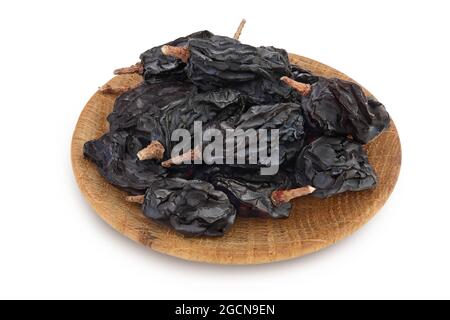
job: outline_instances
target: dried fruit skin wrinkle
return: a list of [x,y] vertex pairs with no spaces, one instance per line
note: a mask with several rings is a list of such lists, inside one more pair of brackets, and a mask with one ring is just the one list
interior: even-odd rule
[[390,125],[390,118],[384,106],[380,103],[372,99],[368,99],[359,85],[344,80],[319,78],[319,80],[312,85],[310,94],[301,100],[307,122],[312,127],[326,135],[331,136],[344,136],[351,135],[353,139],[361,143],[366,144],[375,138],[385,130]]
[[153,182],[146,194],[143,206],[143,213],[149,218],[169,224],[177,231],[183,234],[191,236],[221,236],[233,225],[236,215],[236,211],[226,195],[222,192],[214,189],[212,185],[206,182],[197,180],[169,179],[166,179]]
[[319,79],[319,77],[312,74],[311,72],[296,65],[291,65],[291,69],[292,77],[295,80],[299,82],[308,84],[312,84],[316,83]]
[[144,191],[156,180],[166,177],[168,173],[164,168],[152,161],[143,162],[138,160],[136,154],[143,146],[139,139],[127,132],[123,131],[118,131],[105,134],[99,139],[87,142],[84,146],[84,155],[96,164],[101,175],[111,184],[124,190],[134,194],[140,194]]
[[271,199],[271,195],[274,190],[281,188],[280,184],[268,182],[250,182],[243,179],[231,178],[224,176],[217,176],[213,178],[213,184],[220,190],[227,194],[231,201],[237,208],[239,216],[244,217],[271,218],[275,218],[276,219],[289,217],[292,206],[291,203],[287,203],[277,206],[272,203]]
[[[300,105],[293,103],[282,103],[273,105],[263,105],[251,107],[248,111],[241,115],[235,127],[238,130],[246,131],[251,129],[258,130],[265,129],[268,133],[271,130],[278,130],[279,140],[279,164],[281,165],[294,158],[303,146],[305,135],[304,120]],[[270,163],[258,163],[261,165],[270,165]],[[264,151],[260,147],[258,151]]]
[[158,140],[164,145],[166,152],[168,158],[171,154],[172,149],[179,141],[171,141],[171,133],[178,129],[187,129],[193,137],[194,129],[194,123],[199,122],[208,127],[208,123],[213,122],[221,121],[225,119],[229,119],[233,116],[239,116],[245,106],[241,96],[239,92],[232,90],[223,89],[201,93],[195,89],[183,98],[172,102],[163,107],[157,113],[149,114],[147,113],[137,117],[137,121],[136,130],[142,133],[152,137],[153,140]]
[[108,121],[110,125],[110,131],[124,130],[129,129],[135,129],[138,125],[141,118],[145,117],[149,118],[153,116],[158,115],[162,112],[163,108],[177,101],[184,101],[195,89],[193,85],[185,82],[173,81],[151,84],[144,84],[131,91],[124,93],[116,99],[112,113],[108,117]]
[[[187,78],[184,69],[186,65],[180,60],[163,54],[161,50],[163,45],[153,48],[143,53],[140,57],[143,68],[143,74],[144,80],[148,83],[152,83],[164,81],[169,79],[174,80],[179,80],[183,81]],[[190,39],[198,38],[199,39],[206,39],[210,38],[214,35],[208,31],[200,31],[184,37],[182,37],[166,44],[169,45],[179,47],[185,47]]]
[[116,101],[113,112],[108,117],[111,131],[124,130],[132,130],[135,134],[145,138],[145,147],[153,141],[159,141],[165,147],[166,155],[170,155],[172,145],[171,134],[175,129],[185,129],[192,130],[194,121],[200,121],[205,124],[211,121],[221,121],[239,115],[245,107],[242,96],[238,91],[223,89],[201,93],[192,85],[178,82],[169,82],[167,83],[145,84],[120,96]]
[[276,207],[271,201],[271,194],[273,190],[282,189],[288,189],[295,185],[292,174],[281,170],[276,175],[266,176],[261,176],[258,169],[224,166],[208,166],[196,170],[194,176],[199,179],[208,181],[214,185],[216,189],[223,191],[229,198],[232,204],[236,207],[237,213],[240,217],[261,218],[286,218],[290,215],[291,204],[287,203]]
[[[245,159],[245,163],[241,164],[227,164],[228,166],[239,167],[257,167],[275,165],[270,162],[270,154],[276,151],[271,148],[270,130],[278,130],[278,150],[279,156],[277,160],[279,166],[288,161],[294,159],[303,146],[305,134],[303,116],[300,105],[293,103],[280,103],[282,104],[253,106],[241,115],[237,113],[226,120],[219,122],[217,117],[214,119],[210,117],[210,122],[204,121],[205,125],[205,129],[214,129],[220,131],[224,139],[223,151],[230,144],[235,146],[234,154],[238,154],[238,144],[240,140],[245,144],[240,143],[239,147],[246,149]],[[266,130],[261,132],[262,136],[266,133],[267,141],[266,145],[261,144],[255,149],[249,148],[249,141],[246,135],[249,130],[253,130],[255,139],[259,137],[259,130]],[[225,164],[224,154],[219,154],[217,158],[213,157],[208,161],[220,164]],[[231,130],[236,133],[231,136],[227,136],[227,130]],[[182,127],[191,130],[193,121],[189,121],[190,126]],[[209,113],[205,110],[197,114],[200,116]],[[269,157],[266,159],[260,158],[261,154],[265,154]],[[254,163],[250,162],[251,158],[257,161]],[[177,163],[174,158],[171,163]],[[179,112],[177,108],[176,113]],[[206,144],[210,142],[203,142]]]
[[189,53],[185,71],[189,80],[201,89],[206,91],[216,88],[232,88],[240,91],[247,95],[250,101],[254,103],[274,103],[288,101],[295,93],[289,88],[283,85],[279,79],[283,76],[293,76],[287,52],[273,47],[255,47],[243,44],[232,38],[220,36],[213,36],[209,38],[192,38],[188,41],[186,49]]
[[318,189],[312,194],[318,197],[325,198],[349,191],[361,191],[375,187],[377,183],[377,179],[374,171],[369,163],[367,153],[359,143],[342,137],[322,137],[305,147],[297,159],[296,168],[296,180],[299,185],[310,185]]

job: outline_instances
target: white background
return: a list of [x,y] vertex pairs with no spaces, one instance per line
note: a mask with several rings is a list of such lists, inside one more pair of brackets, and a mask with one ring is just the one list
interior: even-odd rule
[[[450,298],[450,256],[449,164],[450,96],[449,1],[443,1],[186,1],[0,1],[0,135],[1,139],[0,262],[0,298],[214,298]],[[156,253],[121,236],[100,220],[81,196],[73,176],[70,161],[71,136],[80,112],[97,87],[109,80],[113,69],[136,62],[140,53],[151,47],[195,31],[208,29],[218,34],[232,35],[243,16],[248,22],[240,40],[256,45],[274,45],[328,64],[346,73],[368,88],[387,106],[399,129],[403,147],[403,168],[396,190],[382,211],[366,226],[354,235],[329,249],[305,258],[264,266],[228,267],[190,263]]]

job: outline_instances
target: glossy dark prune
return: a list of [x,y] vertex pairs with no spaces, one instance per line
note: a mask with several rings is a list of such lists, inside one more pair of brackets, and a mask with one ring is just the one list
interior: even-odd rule
[[374,171],[369,163],[367,154],[362,145],[346,138],[338,137],[322,137],[305,147],[297,159],[296,168],[296,180],[299,185],[310,185],[317,189],[313,194],[318,197],[324,198],[348,191],[360,191],[376,187],[377,179]]
[[144,191],[156,180],[166,177],[168,173],[165,169],[152,161],[139,161],[136,156],[137,153],[143,146],[139,139],[127,132],[121,131],[106,134],[98,139],[87,142],[84,146],[84,155],[96,164],[99,171],[104,178],[110,183],[126,191],[132,192],[134,194],[140,194]]
[[169,157],[172,145],[171,134],[175,129],[186,129],[192,132],[194,120],[207,124],[211,121],[221,121],[239,116],[245,108],[244,98],[240,92],[231,89],[227,89],[204,92],[199,92],[192,84],[171,81],[166,83],[144,84],[118,97],[115,103],[113,111],[108,117],[111,132],[122,130],[133,131],[135,136],[144,137],[147,142],[160,141],[165,147],[167,156]]
[[[229,166],[236,167],[257,167],[275,165],[281,165],[288,161],[292,160],[300,152],[304,145],[304,140],[305,134],[303,113],[300,105],[293,103],[279,103],[281,104],[253,106],[243,113],[238,117],[232,117],[226,121],[218,122],[212,122],[204,129],[215,129],[221,132],[224,139],[223,151],[230,145],[235,145],[234,155],[237,155],[241,150],[245,150],[245,163],[233,164],[229,164]],[[272,130],[278,130],[277,149],[273,149],[271,138],[274,133]],[[274,151],[278,151],[279,155],[277,159],[277,163],[271,163],[271,156]],[[220,163],[216,160],[221,160],[225,163],[225,154],[212,159],[211,162]],[[250,145],[250,136],[257,140],[254,145]],[[262,145],[262,137],[267,138],[267,143]],[[232,131],[233,135],[228,135],[228,130]],[[250,159],[257,161],[251,164]],[[264,154],[267,158],[260,157]]]
[[187,129],[193,137],[194,129],[194,122],[200,122],[206,126],[211,122],[215,122],[240,116],[245,106],[242,96],[238,91],[228,89],[200,93],[195,89],[188,95],[161,108],[158,113],[146,113],[136,117],[137,122],[136,129],[137,131],[152,137],[152,140],[158,140],[163,144],[166,150],[166,154],[169,158],[174,145],[178,144],[178,141],[171,141],[172,133],[178,129]]
[[280,187],[279,185],[268,182],[264,182],[258,183],[246,181],[242,179],[235,179],[223,176],[214,177],[212,182],[216,188],[227,194],[231,201],[236,207],[238,211],[238,215],[244,217],[271,218],[275,218],[276,219],[289,217],[292,206],[290,203],[285,203],[276,207],[272,202],[271,198],[272,192]]
[[[148,83],[152,83],[164,81],[168,79],[177,80],[186,80],[186,75],[184,71],[186,64],[180,60],[175,58],[163,55],[161,51],[162,45],[146,51],[140,57],[143,67],[143,74],[144,80]],[[214,35],[208,31],[200,31],[184,37],[182,37],[168,43],[167,45],[182,47],[186,46],[189,39],[197,38],[200,39],[206,39],[210,38]]]
[[144,215],[149,218],[169,224],[177,231],[183,234],[191,236],[209,236],[213,237],[222,236],[234,223],[236,215],[236,210],[224,193],[215,189],[211,184],[203,181],[195,180],[173,179],[165,179],[163,180],[155,181],[149,188],[146,193],[143,208]]
[[[293,103],[282,103],[282,104],[255,106],[251,108],[240,117],[236,125],[235,129],[245,131],[251,129],[257,130],[264,129],[268,132],[272,132],[269,130],[278,130],[279,138],[279,163],[280,165],[287,161],[291,160],[303,147],[304,139],[305,135],[304,120],[303,114],[300,105]],[[260,147],[257,151],[261,151]]]
[[108,117],[108,121],[110,125],[110,130],[114,131],[126,129],[135,128],[143,115],[148,118],[160,114],[163,108],[178,101],[183,102],[190,96],[192,92],[197,90],[193,85],[185,82],[169,81],[169,82],[150,84],[144,84],[119,96],[116,100],[114,106],[113,111]]
[[389,126],[390,122],[390,117],[385,108],[382,104],[372,99],[368,99],[360,86],[354,83],[338,79],[327,79],[321,77],[318,81],[313,84],[311,88],[311,93],[307,96],[302,98],[302,105],[306,119],[311,127],[329,136],[344,136],[351,135],[353,139],[364,144],[368,143],[375,138]]
[[225,120],[233,116],[238,116],[243,112],[245,105],[242,95],[237,91],[230,89],[220,89],[215,91],[202,92],[194,91],[188,96],[186,100],[179,104],[172,104],[163,110],[161,114],[160,121],[166,128],[167,132],[172,132],[177,129],[186,129],[192,133],[194,122],[197,121],[203,124]]
[[319,77],[314,75],[309,71],[302,68],[296,65],[291,65],[292,78],[297,81],[303,83],[309,84],[313,84],[317,82],[319,79]]
[[234,168],[227,166],[212,166],[195,171],[195,177],[199,179],[206,180],[213,184],[215,188],[224,192],[229,198],[231,202],[236,208],[238,216],[242,217],[257,218],[286,218],[290,215],[291,203],[286,203],[276,207],[271,200],[271,195],[274,190],[281,189],[289,189],[295,184],[291,175],[287,172],[281,171],[274,175],[268,176],[261,176],[257,170],[245,169],[241,167]]
[[221,36],[213,36],[206,39],[190,39],[187,45],[190,51],[190,56],[186,68],[187,78],[204,91],[220,88],[231,88],[239,90],[248,96],[253,103],[275,103],[289,100],[293,93],[291,89],[283,85],[279,79],[283,76],[292,76],[288,55],[284,50],[271,47],[255,47],[243,44],[234,39]]

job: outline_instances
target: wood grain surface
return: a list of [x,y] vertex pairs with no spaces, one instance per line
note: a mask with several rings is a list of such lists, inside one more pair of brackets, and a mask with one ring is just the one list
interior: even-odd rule
[[[71,147],[73,170],[82,193],[101,218],[119,232],[131,239],[159,252],[187,260],[219,264],[238,264],[242,265],[267,263],[301,257],[329,246],[350,235],[367,223],[383,206],[393,191],[399,175],[401,163],[401,147],[399,138],[394,122],[390,128],[368,146],[369,159],[377,173],[379,180],[377,188],[373,190],[354,193],[346,193],[326,200],[318,199],[310,196],[295,200],[290,219],[280,220],[238,218],[231,231],[221,238],[188,238],[178,234],[169,228],[144,218],[139,206],[124,201],[126,194],[107,183],[98,173],[94,164],[83,158],[83,146],[85,142],[99,137],[108,130],[107,116],[112,110],[116,96],[96,93],[83,110],[76,126]],[[292,62],[319,75],[352,80],[347,76],[336,70],[313,60],[293,54],[289,56]],[[141,77],[134,75],[114,77],[108,84],[115,85],[131,85],[142,81]]]

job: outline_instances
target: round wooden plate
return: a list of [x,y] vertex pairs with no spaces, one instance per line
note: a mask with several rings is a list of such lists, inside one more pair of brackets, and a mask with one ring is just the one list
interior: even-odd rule
[[[131,239],[162,253],[188,260],[219,264],[258,264],[297,258],[317,251],[331,245],[355,232],[377,213],[387,200],[394,188],[399,175],[401,163],[401,147],[399,137],[394,124],[378,138],[368,145],[369,158],[378,175],[379,183],[375,190],[344,194],[324,200],[308,196],[295,201],[290,218],[285,220],[257,219],[238,218],[231,231],[221,238],[187,238],[178,234],[166,226],[153,222],[144,217],[139,206],[124,201],[126,194],[107,183],[99,174],[94,164],[83,158],[83,146],[85,142],[99,137],[108,130],[107,116],[112,110],[116,96],[96,93],[88,103],[82,113],[75,129],[72,144],[72,160],[75,176],[83,194],[102,219],[119,232]],[[296,55],[289,55],[292,62],[321,76],[334,77],[350,80],[347,76],[325,65],[310,59]],[[138,76],[119,76],[108,82],[113,85],[128,85],[137,83],[143,80]]]

